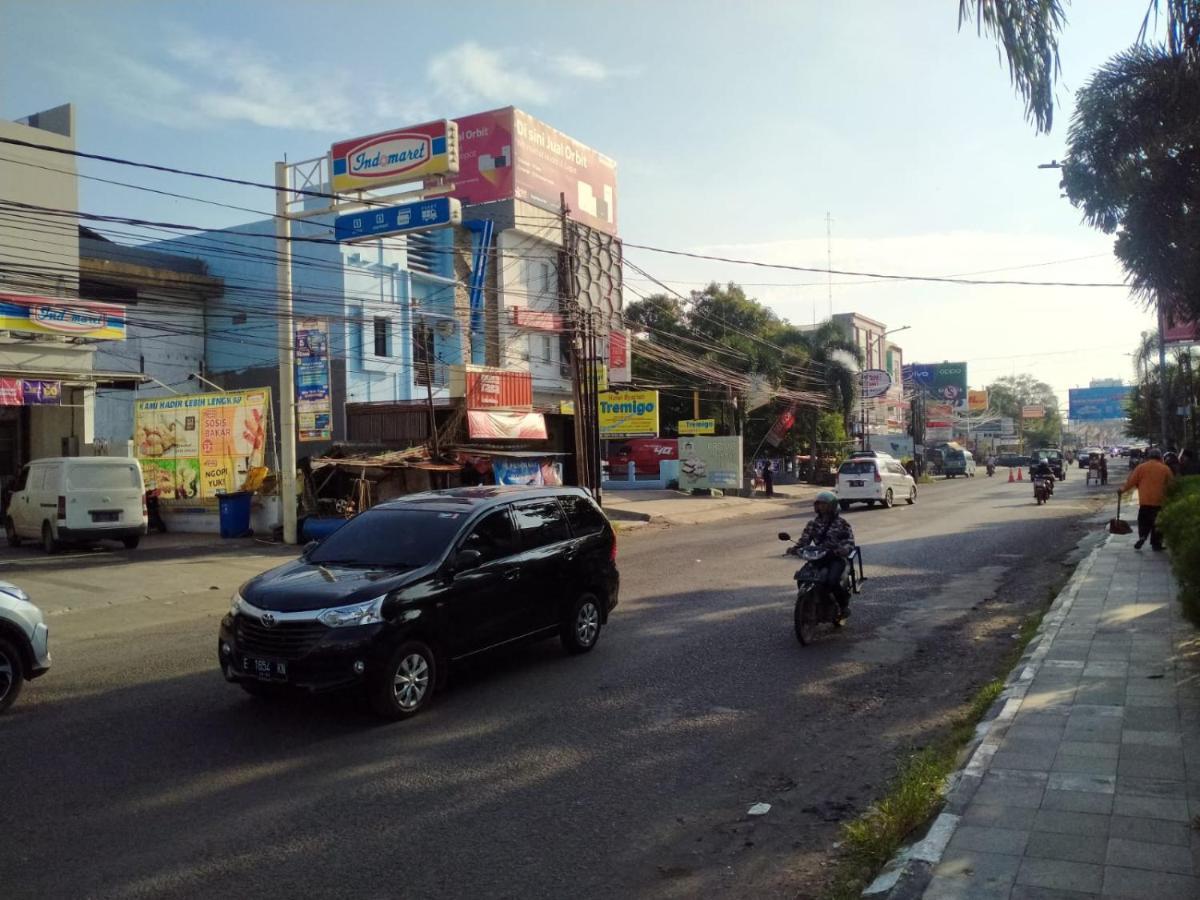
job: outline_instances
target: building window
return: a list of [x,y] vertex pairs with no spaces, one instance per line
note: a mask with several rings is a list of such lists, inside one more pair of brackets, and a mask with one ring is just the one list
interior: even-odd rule
[[374,317],[374,355],[377,357],[389,357],[390,320],[385,317]]
[[432,327],[426,323],[416,323],[413,328],[413,358],[415,383],[419,385],[426,385],[430,383],[430,376],[435,357],[434,336]]
[[553,343],[550,336],[542,336],[541,341],[542,349],[540,361],[548,365],[553,362]]

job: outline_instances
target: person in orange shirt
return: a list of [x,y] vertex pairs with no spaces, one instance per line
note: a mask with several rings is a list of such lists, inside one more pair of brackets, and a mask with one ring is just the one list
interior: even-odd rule
[[1152,447],[1146,454],[1146,459],[1131,472],[1121,490],[1122,494],[1137,487],[1139,496],[1138,527],[1138,539],[1134,545],[1135,549],[1141,549],[1149,536],[1153,550],[1160,551],[1164,549],[1161,535],[1156,526],[1157,518],[1163,504],[1167,487],[1173,477],[1172,471],[1162,460],[1162,451]]

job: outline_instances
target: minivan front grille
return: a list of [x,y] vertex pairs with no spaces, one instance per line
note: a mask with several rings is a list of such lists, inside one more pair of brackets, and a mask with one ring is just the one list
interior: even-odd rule
[[235,631],[239,648],[244,653],[287,659],[298,659],[307,654],[320,640],[329,628],[317,622],[281,622],[269,627],[243,615],[236,617]]

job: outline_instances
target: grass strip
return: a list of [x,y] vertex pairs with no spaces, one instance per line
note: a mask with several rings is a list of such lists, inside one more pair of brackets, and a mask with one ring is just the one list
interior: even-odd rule
[[[948,730],[931,745],[907,756],[902,762],[884,797],[861,816],[843,826],[840,840],[841,848],[832,883],[824,896],[825,900],[852,900],[860,897],[862,892],[900,848],[912,832],[932,819],[941,807],[948,777],[957,767],[961,752],[974,736],[976,727],[1004,689],[1004,678],[996,678],[979,689],[966,709],[952,721]],[[1004,672],[1011,671],[1035,635],[1049,606],[1048,602],[1046,608],[1025,618],[1016,636],[1014,645],[1004,660]],[[1058,592],[1057,586],[1049,591],[1051,603]]]

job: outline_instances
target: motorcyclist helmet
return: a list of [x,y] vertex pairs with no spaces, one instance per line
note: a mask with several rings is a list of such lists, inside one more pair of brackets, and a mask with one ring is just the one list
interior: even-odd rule
[[837,507],[838,499],[835,492],[828,490],[823,490],[818,493],[814,499],[814,511],[819,515],[826,516],[833,515]]

